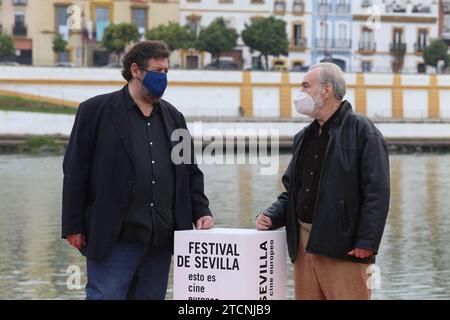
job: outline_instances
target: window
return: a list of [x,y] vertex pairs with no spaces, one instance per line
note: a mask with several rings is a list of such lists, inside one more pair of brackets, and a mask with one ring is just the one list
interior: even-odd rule
[[337,12],[342,14],[346,14],[350,13],[350,4],[346,1],[348,0],[338,0],[337,5]]
[[95,10],[95,19],[96,39],[97,41],[101,41],[103,37],[104,30],[108,27],[109,23],[109,7],[96,7]]
[[401,52],[406,51],[406,43],[404,43],[404,33],[403,29],[397,28],[393,30],[393,42],[392,42],[390,50],[394,52]]
[[340,40],[344,40],[347,39],[347,25],[345,24],[340,24],[339,27],[338,33],[338,37]]
[[23,37],[27,36],[27,29],[25,25],[25,16],[23,12],[15,12],[14,15],[13,35],[14,36],[19,36]]
[[394,29],[393,36],[393,42],[396,43],[403,43],[403,30],[401,29]]
[[[61,35],[67,42],[68,40],[68,29],[67,22],[68,16],[67,12],[68,6],[64,6],[62,5],[60,6],[56,6],[55,9],[55,31]],[[64,61],[62,62],[66,62],[68,61]]]
[[227,17],[229,18],[224,18],[225,24],[227,28],[235,28],[235,18],[233,17]]
[[322,13],[330,13],[331,11],[331,3],[327,0],[320,0],[319,3],[319,12]]
[[148,23],[148,21],[147,8],[132,8],[132,21],[138,28],[140,34],[143,35],[147,29]]
[[304,2],[301,0],[294,0],[293,5],[293,13],[296,14],[303,14],[304,10]]
[[359,47],[360,52],[361,51],[373,51],[375,50],[374,33],[372,30],[368,29],[363,29],[361,35]]
[[295,47],[305,47],[305,42],[303,38],[303,25],[301,24],[295,24],[293,27],[293,43]]
[[190,28],[195,34],[198,34],[200,30],[200,25],[201,17],[196,15],[191,15],[187,17],[186,16],[187,24]]
[[274,12],[277,14],[284,14],[285,12],[285,7],[286,5],[284,0],[275,0],[274,7]]
[[361,66],[361,71],[364,72],[371,72],[372,68],[372,62],[370,61],[362,61]]
[[25,16],[23,12],[16,12],[14,15],[14,25],[17,26],[25,26]]
[[371,7],[373,4],[373,0],[362,0],[361,6],[364,8]]
[[320,38],[323,39],[327,39],[329,38],[328,33],[329,26],[327,22],[325,21],[321,21],[320,24]]
[[444,14],[444,30],[443,32],[447,34],[450,34],[450,14],[446,14],[445,16]]
[[412,11],[414,13],[431,13],[431,7],[429,5],[425,5],[420,3],[415,5],[414,4]]
[[424,29],[422,29],[418,31],[418,36],[416,45],[415,50],[417,52],[423,52],[427,46],[428,38],[428,30]]

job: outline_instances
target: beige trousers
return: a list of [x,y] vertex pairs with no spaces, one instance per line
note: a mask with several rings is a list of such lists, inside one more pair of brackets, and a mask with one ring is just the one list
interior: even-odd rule
[[294,274],[295,296],[297,300],[370,300],[371,292],[367,285],[367,281],[369,276],[366,272],[369,265],[365,264],[330,258],[304,252],[307,245],[311,228],[310,224],[301,223],[300,228],[300,242],[298,248],[298,254],[294,264]]

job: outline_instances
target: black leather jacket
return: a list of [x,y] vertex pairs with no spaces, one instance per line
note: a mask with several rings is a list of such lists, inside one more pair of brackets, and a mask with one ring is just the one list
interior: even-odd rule
[[[351,103],[344,101],[339,117],[330,125],[330,137],[321,174],[313,220],[313,225],[306,251],[311,253],[334,258],[366,263],[374,263],[374,256],[364,260],[352,257],[346,254],[355,248],[367,249],[377,253],[379,248],[389,209],[390,195],[390,177],[388,151],[383,137],[381,133],[368,118],[353,113]],[[296,182],[297,170],[296,166],[297,160],[302,150],[303,138],[311,126],[307,126],[294,137],[293,157],[282,179],[283,184],[286,189],[265,213],[272,219],[272,230],[286,225],[288,251],[292,261],[296,259],[299,236],[299,225],[295,214],[297,187]]]

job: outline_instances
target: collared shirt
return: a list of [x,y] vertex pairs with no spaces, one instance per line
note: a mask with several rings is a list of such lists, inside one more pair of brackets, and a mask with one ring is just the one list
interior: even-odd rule
[[153,111],[149,117],[145,116],[132,98],[127,87],[125,91],[128,113],[128,119],[131,125],[133,154],[134,158],[134,179],[132,187],[130,203],[126,213],[125,220],[120,239],[127,242],[138,242],[158,246],[170,244],[170,238],[174,229],[175,172],[171,157],[171,149],[168,134],[165,127],[160,104],[155,104]]
[[298,159],[296,174],[298,188],[296,198],[296,210],[297,216],[302,222],[311,224],[312,223],[321,172],[325,159],[327,147],[329,139],[329,130],[331,125],[339,115],[342,104],[338,109],[321,127],[317,120],[312,123],[312,129],[305,138],[301,153]]

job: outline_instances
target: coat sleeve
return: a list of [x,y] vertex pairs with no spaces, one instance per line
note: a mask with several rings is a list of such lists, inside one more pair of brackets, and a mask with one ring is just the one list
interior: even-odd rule
[[386,222],[389,209],[390,197],[390,177],[389,160],[387,147],[381,133],[372,133],[367,136],[362,149],[361,158],[360,173],[361,181],[360,185],[362,197],[362,202],[360,212],[360,219],[356,237],[355,246],[357,248],[370,250],[377,254]]
[[[272,221],[272,229],[277,229],[286,225],[286,216],[289,203],[288,197],[289,191],[293,177],[293,168],[296,160],[294,156],[290,162],[282,178],[282,183],[285,189],[278,197],[277,200],[270,207],[263,211],[266,215],[270,217]],[[299,139],[298,137],[294,140],[293,147],[294,152],[297,148]]]
[[[204,177],[203,173],[198,166],[196,162],[194,148],[193,139],[189,133],[191,148],[191,157],[189,165],[190,191],[191,200],[193,213],[193,224],[200,218],[204,216],[213,216],[209,208],[209,201],[204,191]],[[187,125],[184,116],[180,113],[181,118],[181,122],[182,128],[187,130]]]
[[89,131],[89,118],[86,111],[86,107],[83,103],[79,106],[67,149],[63,162],[63,173],[62,212],[62,237],[65,238],[69,235],[76,234],[85,234],[86,230],[85,211],[86,211],[88,186],[90,167],[90,145],[91,139]]

